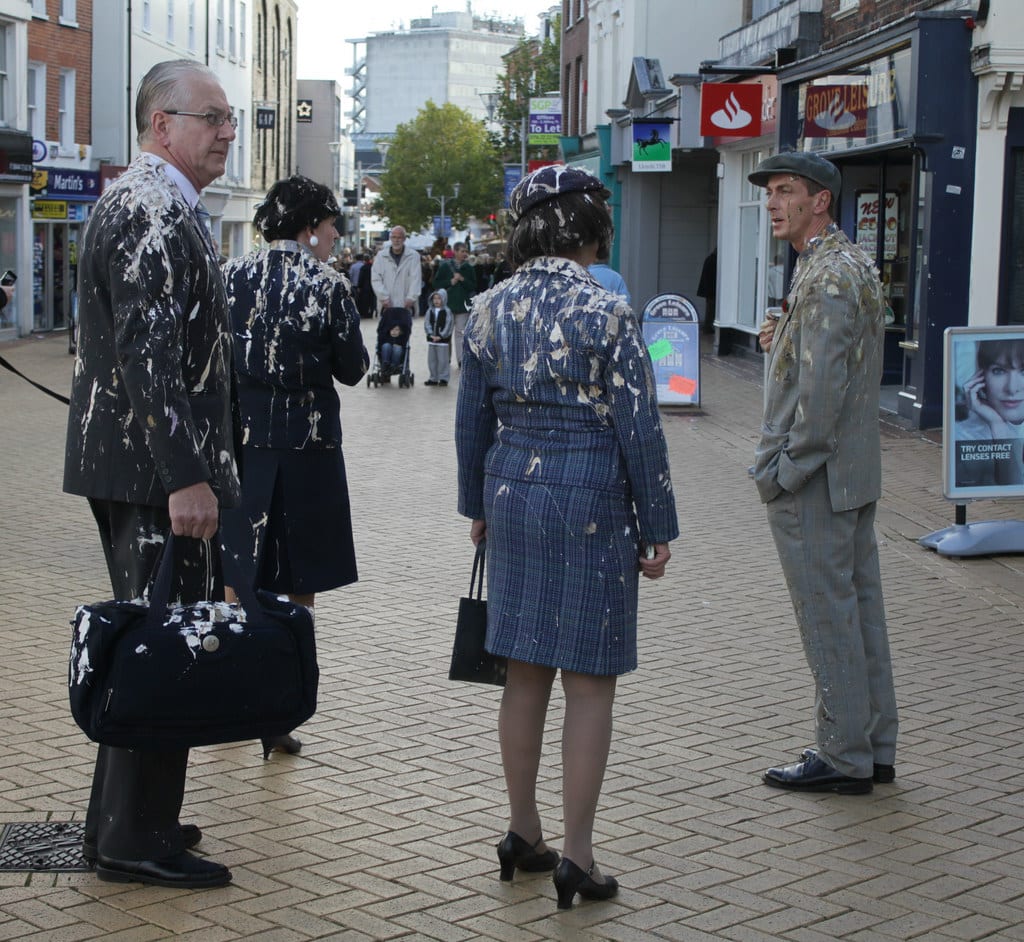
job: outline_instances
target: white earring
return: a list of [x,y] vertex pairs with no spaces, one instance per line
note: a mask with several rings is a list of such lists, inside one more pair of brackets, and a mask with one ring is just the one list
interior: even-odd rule
[[319,243],[319,238],[314,234],[310,236],[309,243],[311,247],[316,247]]

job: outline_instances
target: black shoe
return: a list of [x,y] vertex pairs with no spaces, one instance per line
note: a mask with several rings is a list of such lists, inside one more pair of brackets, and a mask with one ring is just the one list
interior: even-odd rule
[[[202,833],[199,827],[193,824],[178,825],[185,850],[189,850],[197,846],[202,841]],[[82,850],[82,857],[89,865],[95,865],[98,856],[96,846],[90,842],[83,841]]]
[[513,832],[507,832],[497,846],[497,854],[500,865],[500,880],[511,881],[517,868],[525,872],[545,872],[553,870],[559,862],[559,855],[551,849],[541,852],[536,851],[537,846],[543,842],[543,835],[532,845]]
[[301,751],[302,743],[295,736],[288,735],[273,737],[261,739],[264,761],[268,760],[271,752],[276,750],[291,755],[297,754]]
[[444,387],[448,386],[448,381],[444,380],[440,380],[438,384],[439,386]]
[[430,379],[429,379],[423,384],[426,386],[434,386],[438,385],[438,382],[434,380]]
[[[895,781],[895,770],[894,765],[890,765],[875,763],[873,765],[873,774],[872,778],[875,783],[884,784],[888,784]],[[817,755],[816,749],[808,748],[803,751],[801,758],[806,760]]]
[[152,885],[181,888],[209,888],[223,886],[231,882],[232,876],[228,868],[215,862],[196,857],[186,852],[182,852],[161,860],[119,860],[100,855],[97,860],[96,873],[100,880],[107,882],[126,883],[134,882]]
[[859,778],[845,775],[839,772],[815,755],[799,763],[768,769],[763,776],[763,781],[773,787],[796,791],[813,792],[834,792],[840,794],[864,794],[872,792],[873,784],[871,777]]
[[583,898],[593,900],[607,900],[618,894],[618,884],[614,877],[606,876],[600,884],[593,879],[594,863],[585,871],[567,858],[563,858],[552,876],[558,899],[557,908],[562,909],[571,909],[577,892]]

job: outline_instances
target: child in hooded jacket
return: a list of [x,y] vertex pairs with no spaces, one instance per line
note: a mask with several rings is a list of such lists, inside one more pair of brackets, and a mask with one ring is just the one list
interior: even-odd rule
[[431,294],[425,317],[425,327],[428,343],[428,362],[429,378],[424,385],[430,386],[447,386],[450,374],[450,340],[454,327],[454,316],[447,306],[447,290],[438,289]]

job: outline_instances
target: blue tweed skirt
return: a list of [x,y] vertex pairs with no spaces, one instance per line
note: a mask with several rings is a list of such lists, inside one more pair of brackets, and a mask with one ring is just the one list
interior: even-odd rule
[[622,492],[548,483],[530,483],[486,475],[484,497],[487,526],[487,651],[517,660],[591,675],[618,675],[637,668],[638,531],[630,499]]

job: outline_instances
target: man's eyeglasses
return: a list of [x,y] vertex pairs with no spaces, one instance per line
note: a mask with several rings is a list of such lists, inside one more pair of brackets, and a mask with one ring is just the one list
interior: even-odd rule
[[238,123],[238,118],[232,113],[224,114],[217,111],[212,111],[200,113],[173,109],[164,109],[164,113],[174,115],[192,116],[204,119],[210,127],[220,128],[226,123],[230,125],[232,129],[237,129]]

